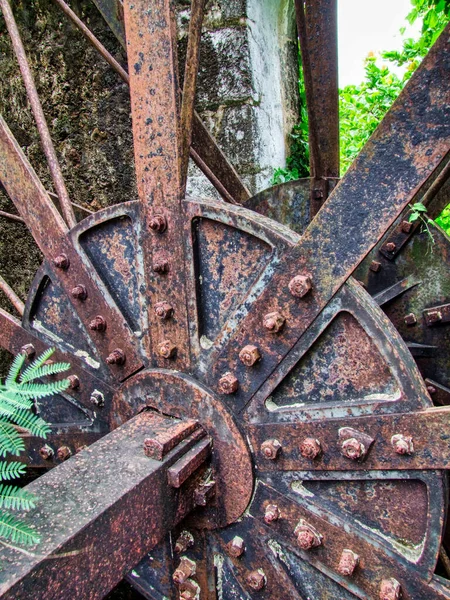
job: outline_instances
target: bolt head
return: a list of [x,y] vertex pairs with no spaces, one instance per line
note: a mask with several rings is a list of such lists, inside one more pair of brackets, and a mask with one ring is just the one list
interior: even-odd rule
[[70,457],[72,453],[69,447],[67,446],[61,446],[57,451],[57,458],[62,461],[66,461]]
[[72,297],[80,301],[85,301],[88,295],[86,287],[80,284],[71,289],[71,293]]
[[408,234],[411,232],[413,225],[414,224],[408,221],[402,221],[401,226],[401,231],[404,233]]
[[337,569],[340,574],[344,576],[351,576],[358,565],[359,561],[359,557],[356,553],[349,549],[344,549],[341,555],[338,567]]
[[297,537],[297,542],[300,548],[304,550],[308,550],[321,545],[323,537],[314,527],[305,521],[306,520],[301,519],[294,531],[294,533]]
[[417,324],[417,319],[414,313],[410,313],[404,317],[404,321],[406,325],[411,326]]
[[372,272],[376,272],[380,271],[381,267],[381,263],[375,260],[370,263],[369,268]]
[[401,592],[401,585],[397,580],[393,578],[382,580],[380,588],[380,594],[379,596],[380,600],[399,600]]
[[241,361],[245,366],[250,367],[252,366],[261,359],[261,355],[257,347],[253,345],[247,345],[239,352],[239,357]]
[[173,309],[172,305],[167,302],[163,301],[155,304],[154,309],[156,316],[161,319],[164,320],[171,318],[173,315]]
[[272,312],[267,314],[263,318],[263,325],[269,332],[274,333],[278,333],[283,327],[286,321],[282,314],[278,312]]
[[300,452],[303,457],[312,460],[316,459],[320,455],[322,451],[321,445],[319,440],[314,438],[307,438],[300,444]]
[[358,460],[366,455],[366,449],[363,443],[355,438],[351,438],[344,440],[341,444],[341,453],[347,458],[354,460]]
[[393,242],[388,242],[385,247],[388,252],[393,252],[395,251],[397,247],[395,243]]
[[80,386],[80,382],[79,378],[75,375],[71,375],[67,378],[69,382],[69,388],[73,390],[75,390],[79,388]]
[[117,348],[110,353],[106,359],[106,362],[111,365],[116,365],[120,366],[124,364],[126,361],[126,357],[124,352],[119,348]]
[[66,270],[68,269],[70,265],[70,261],[67,255],[65,254],[60,254],[53,259],[53,263],[55,267],[62,270]]
[[36,352],[35,347],[31,344],[27,344],[23,346],[22,346],[20,350],[20,353],[24,353],[28,359],[32,359],[35,356]]
[[227,545],[228,552],[231,556],[235,558],[239,558],[243,554],[245,550],[245,546],[244,541],[241,537],[235,536]]
[[402,434],[396,434],[391,437],[391,444],[397,454],[404,455],[409,455],[413,454],[414,450],[413,442],[411,436],[406,436]]
[[156,214],[150,219],[149,223],[149,227],[153,232],[158,233],[163,233],[167,228],[167,222],[166,218],[162,215],[160,214]]
[[175,583],[179,585],[183,584],[189,577],[195,574],[196,570],[196,563],[186,557],[182,557],[180,560],[180,564],[173,574],[172,577]]
[[44,446],[40,448],[39,453],[41,457],[45,460],[47,460],[51,459],[54,455],[54,450],[47,444],[44,445]]
[[280,442],[276,439],[268,439],[262,443],[261,448],[262,453],[265,458],[271,460],[275,460],[278,456],[281,450],[282,446]]
[[436,389],[433,385],[427,385],[427,390],[430,395],[434,395],[435,394],[437,390]]
[[268,504],[265,509],[264,520],[267,524],[269,524],[273,522],[278,520],[280,517],[280,511],[277,505],[273,504]]
[[95,405],[100,408],[101,408],[105,405],[105,401],[104,394],[98,390],[94,390],[91,395],[90,397],[90,401]]
[[156,258],[153,263],[153,271],[159,274],[166,274],[169,270],[170,268],[168,260],[163,258]]
[[175,544],[174,551],[177,553],[185,552],[186,550],[194,545],[194,538],[192,534],[185,530],[182,531]]
[[161,357],[167,359],[174,358],[176,354],[177,350],[177,346],[174,344],[169,340],[164,340],[159,344],[158,345],[158,352]]
[[238,390],[239,384],[238,380],[231,372],[227,372],[220,378],[218,386],[220,392],[227,395],[234,394]]
[[311,276],[307,275],[297,275],[290,281],[288,285],[290,293],[295,297],[301,298],[309,293],[312,287],[312,281]]
[[442,312],[437,310],[433,310],[435,311],[430,311],[428,312],[426,317],[427,323],[428,325],[440,322],[442,319]]
[[91,330],[96,331],[102,332],[106,330],[107,326],[106,320],[100,315],[98,315],[90,322],[89,327]]
[[263,589],[267,583],[267,579],[263,570],[259,569],[249,573],[246,578],[246,581],[250,588],[256,591]]

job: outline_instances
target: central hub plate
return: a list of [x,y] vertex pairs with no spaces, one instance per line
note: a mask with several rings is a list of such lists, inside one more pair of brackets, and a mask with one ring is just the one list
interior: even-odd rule
[[212,392],[187,375],[167,370],[144,370],[128,380],[115,395],[113,402],[113,427],[118,427],[141,411],[150,408],[181,419],[188,418],[197,420],[213,439],[212,466],[214,478],[216,482],[216,495],[210,506],[198,510],[195,519],[195,526],[209,529],[225,526],[234,522],[243,514],[251,498],[253,489],[253,473],[249,450],[232,416],[228,410]]

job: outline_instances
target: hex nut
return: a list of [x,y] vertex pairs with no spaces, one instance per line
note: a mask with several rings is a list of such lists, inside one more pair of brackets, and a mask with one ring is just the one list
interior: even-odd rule
[[301,519],[295,528],[294,533],[297,537],[297,542],[300,548],[304,550],[309,550],[322,544],[323,537],[312,525]]
[[349,549],[344,549],[342,552],[337,570],[341,575],[346,576],[352,576],[355,570],[359,563],[359,557],[356,553]]
[[102,332],[105,331],[107,327],[107,323],[103,316],[99,315],[98,315],[90,322],[89,327],[90,330]]
[[245,366],[250,367],[252,366],[261,359],[261,355],[258,348],[253,345],[247,345],[239,352],[239,357],[241,361]]
[[173,315],[174,310],[171,304],[165,301],[162,301],[155,304],[154,309],[156,316],[161,319],[164,320],[171,318]]
[[174,550],[176,554],[177,553],[185,552],[186,550],[194,545],[194,538],[192,534],[184,529],[180,534],[175,544]]
[[164,340],[159,344],[158,345],[158,352],[161,357],[167,359],[174,358],[176,354],[177,350],[177,346],[174,344],[169,340]]
[[90,397],[90,401],[95,405],[100,408],[104,407],[105,403],[105,401],[104,394],[98,390],[94,390],[91,395]]
[[174,582],[179,585],[183,584],[189,577],[195,574],[196,570],[196,563],[188,558],[186,557],[181,557],[179,566],[177,568],[174,572],[172,576]]
[[47,444],[44,445],[44,446],[40,448],[39,453],[41,457],[45,460],[47,460],[51,459],[54,455],[54,450]]
[[59,269],[63,270],[67,270],[68,269],[70,265],[70,261],[67,255],[63,253],[54,258],[53,261],[54,266]]
[[311,290],[312,286],[312,280],[310,275],[298,275],[291,279],[288,285],[290,293],[295,297],[301,298],[305,296]]
[[239,558],[244,553],[245,549],[245,544],[243,539],[239,536],[235,536],[227,545],[228,552],[231,556],[235,558]]
[[69,389],[75,390],[80,388],[80,381],[77,375],[71,375],[67,378],[69,382]]
[[57,458],[62,461],[64,461],[68,459],[73,454],[68,446],[61,446],[57,451]]
[[417,319],[414,313],[410,313],[404,317],[404,321],[406,325],[411,326],[417,324]]
[[408,234],[411,232],[413,225],[413,223],[408,221],[403,220],[401,224],[401,231],[404,233]]
[[218,385],[220,392],[227,395],[234,394],[238,390],[239,384],[238,379],[230,372],[226,372],[220,379]]
[[395,243],[393,242],[388,242],[385,247],[388,252],[395,252],[395,251],[397,247]]
[[35,347],[31,344],[27,344],[23,346],[22,346],[20,350],[20,353],[24,353],[28,359],[32,359],[35,356],[36,352]]
[[413,454],[414,450],[414,446],[411,436],[406,436],[402,434],[396,434],[391,437],[391,444],[397,454],[404,455],[409,455]]
[[159,274],[164,274],[168,272],[170,268],[168,260],[164,258],[155,258],[154,262],[153,263],[153,271]]
[[267,579],[263,570],[259,569],[250,572],[246,577],[246,581],[250,588],[256,591],[259,591],[265,587],[267,583]]
[[120,366],[124,364],[126,361],[126,357],[124,351],[119,348],[117,348],[111,352],[106,359],[106,362],[111,365],[116,365]]
[[263,455],[266,459],[272,460],[276,460],[281,450],[282,446],[280,442],[276,439],[268,439],[261,444],[261,451]]
[[263,318],[263,325],[265,329],[272,333],[278,333],[284,327],[286,320],[281,313],[275,311],[267,314]]
[[380,271],[381,267],[381,263],[377,261],[374,260],[370,263],[369,268],[371,271],[376,273]]
[[343,456],[352,460],[357,460],[364,457],[367,451],[363,443],[355,438],[351,438],[344,440],[341,444],[341,452]]
[[379,596],[380,600],[399,600],[401,592],[401,586],[399,582],[394,578],[390,578],[388,579],[382,580],[380,588],[380,594]]
[[320,455],[322,451],[321,443],[318,439],[312,438],[307,438],[300,444],[300,452],[303,457],[312,460],[316,459]]
[[265,509],[264,519],[265,523],[269,524],[273,522],[278,520],[280,517],[280,511],[277,505],[273,504],[268,504]]
[[84,301],[87,299],[88,295],[86,287],[83,285],[79,284],[72,288],[71,293],[72,297],[80,301]]
[[156,214],[150,219],[149,223],[149,227],[153,232],[158,233],[163,233],[167,228],[167,221],[165,217],[160,214]]

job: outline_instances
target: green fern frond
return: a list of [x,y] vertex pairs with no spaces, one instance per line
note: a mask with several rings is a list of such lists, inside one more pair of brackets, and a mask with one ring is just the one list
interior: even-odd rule
[[7,453],[17,456],[25,449],[25,444],[14,425],[4,421],[0,421],[0,455],[3,459]]
[[31,545],[39,542],[39,537],[33,529],[22,521],[10,514],[0,511],[0,536],[6,539],[10,539],[13,543],[18,544]]
[[22,510],[27,511],[35,507],[35,498],[33,494],[24,489],[11,485],[0,484],[0,508],[15,510]]
[[40,399],[58,393],[67,389],[69,385],[69,381],[66,379],[57,381],[45,383],[28,383],[11,386],[9,390],[10,394],[17,394],[20,398],[31,399]]
[[15,390],[15,388],[11,389],[4,389],[3,386],[0,386],[0,404],[5,404],[14,409],[14,410],[21,409],[28,409],[32,408],[33,404],[32,399],[26,398],[21,398],[19,394]]
[[8,386],[12,383],[16,381],[22,367],[25,361],[26,357],[25,353],[19,353],[14,359],[9,371],[5,384]]
[[0,481],[10,480],[18,478],[26,472],[26,464],[16,461],[8,462],[0,462]]
[[51,430],[45,421],[40,417],[34,414],[27,410],[20,410],[15,412],[14,419],[14,423],[20,427],[27,430],[33,435],[41,437],[45,439]]
[[29,375],[34,372],[43,366],[46,361],[52,356],[55,351],[55,348],[49,348],[40,355],[33,360],[25,370],[20,378],[22,382],[24,377],[28,377],[29,379],[33,379],[37,378]]
[[32,370],[26,369],[20,379],[21,384],[24,384],[34,380],[58,374],[68,370],[70,367],[70,363],[56,363],[52,364],[48,364]]

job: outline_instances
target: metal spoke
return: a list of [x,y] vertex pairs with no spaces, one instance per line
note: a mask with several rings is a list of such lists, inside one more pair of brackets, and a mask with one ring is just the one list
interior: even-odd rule
[[0,0],[0,5],[7,26],[22,75],[26,90],[41,139],[43,149],[47,159],[53,181],[60,203],[64,217],[69,227],[76,226],[76,220],[53,144],[51,138],[32,74],[29,65],[19,32],[8,0]]
[[16,215],[0,210],[0,216],[16,222],[24,223],[24,219],[18,215]]
[[23,302],[17,295],[14,291],[4,279],[0,274],[0,290],[5,294],[20,316],[23,316],[25,306]]

